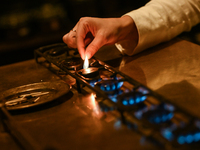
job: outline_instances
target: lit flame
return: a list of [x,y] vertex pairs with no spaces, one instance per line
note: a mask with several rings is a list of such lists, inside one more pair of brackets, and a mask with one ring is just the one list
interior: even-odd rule
[[83,69],[87,69],[89,66],[89,62],[87,56],[88,55],[86,55],[83,66]]

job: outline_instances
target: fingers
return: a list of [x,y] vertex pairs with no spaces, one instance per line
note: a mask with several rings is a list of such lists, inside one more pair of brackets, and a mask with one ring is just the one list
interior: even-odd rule
[[[73,31],[71,31],[65,35],[63,37],[63,41],[69,46],[67,47],[74,48],[78,48],[78,50],[82,59],[84,60],[85,59],[85,55],[87,55],[89,60],[96,52],[97,52],[99,48],[103,46],[105,42],[101,36],[98,36],[93,39],[93,38],[92,34],[86,30],[84,31],[86,32],[80,32],[79,34]],[[88,45],[87,49],[85,51],[85,47]]]
[[[75,26],[70,32],[63,36],[63,41],[69,46],[67,47],[77,48],[82,59],[84,60],[86,55],[87,55],[89,59],[97,52],[100,47],[101,47],[106,43],[104,37],[98,32],[100,28],[98,27],[100,26],[98,20],[99,19],[96,19],[88,17],[83,17],[85,18],[81,18],[77,24]],[[87,44],[89,46],[86,48]],[[77,31],[72,31],[75,30]]]
[[[85,59],[85,48],[86,44],[83,37],[79,37],[78,35],[77,40],[77,47],[80,55],[83,60]],[[88,41],[89,43],[89,40]]]
[[[83,59],[85,59],[85,47],[92,41],[93,37],[91,33],[87,33],[87,31],[84,32],[80,30],[84,29],[83,28],[79,28],[77,23],[75,27],[68,33],[63,36],[63,41],[69,46],[67,47],[73,48],[77,48],[77,44],[78,45],[78,49],[81,57]],[[79,42],[77,42],[77,37],[79,37]],[[79,30],[78,34],[77,31],[77,30]]]
[[92,42],[90,43],[86,49],[85,56],[86,54],[89,60],[105,43],[105,41],[103,37],[101,36],[96,36]]
[[65,43],[69,46],[67,47],[73,48],[77,48],[77,42],[76,38],[77,34],[77,30],[79,22],[77,22],[77,23],[71,31],[70,29],[70,32],[64,35],[63,38],[64,43]]
[[77,47],[80,55],[83,60],[85,59],[85,49],[86,45],[90,43],[91,42],[91,38],[89,37],[87,37],[87,36],[90,31],[88,24],[84,23],[86,22],[80,21],[79,26],[78,24],[77,37]]
[[76,32],[75,32],[71,30],[71,31],[63,36],[63,41],[69,46],[67,47],[73,48],[77,48],[76,39]]

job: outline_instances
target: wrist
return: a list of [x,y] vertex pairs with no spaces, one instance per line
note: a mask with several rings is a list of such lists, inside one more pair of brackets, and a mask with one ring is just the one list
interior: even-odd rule
[[138,31],[136,25],[134,21],[130,16],[126,15],[125,15],[120,18],[122,23],[122,29],[124,33],[122,33],[126,36],[123,38],[127,39],[126,38],[130,37],[130,34],[132,38],[133,36],[135,40],[138,41],[139,35],[138,36]]

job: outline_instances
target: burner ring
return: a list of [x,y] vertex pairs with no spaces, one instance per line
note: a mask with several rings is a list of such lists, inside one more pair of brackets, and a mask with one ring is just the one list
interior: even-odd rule
[[97,79],[101,79],[99,73],[99,68],[94,67],[90,67],[90,68],[78,70],[76,73],[78,76],[88,81],[94,80]]
[[79,57],[71,57],[69,58],[68,58],[61,62],[61,64],[65,67],[70,70],[75,70],[73,71],[81,69],[83,65],[83,60]]
[[118,90],[122,87],[123,83],[123,81],[121,80],[111,80],[107,79],[109,80],[103,80],[97,83],[96,86],[98,86],[102,91],[107,92]]
[[45,52],[45,54],[53,58],[55,57],[55,58],[67,53],[68,49],[69,50],[67,46],[63,46],[65,47],[58,47],[52,48],[49,50]]

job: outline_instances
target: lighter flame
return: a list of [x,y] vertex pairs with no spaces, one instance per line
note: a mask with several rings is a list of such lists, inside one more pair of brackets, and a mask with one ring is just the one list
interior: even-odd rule
[[89,66],[89,62],[87,56],[88,55],[86,55],[83,66],[83,69],[87,69]]

